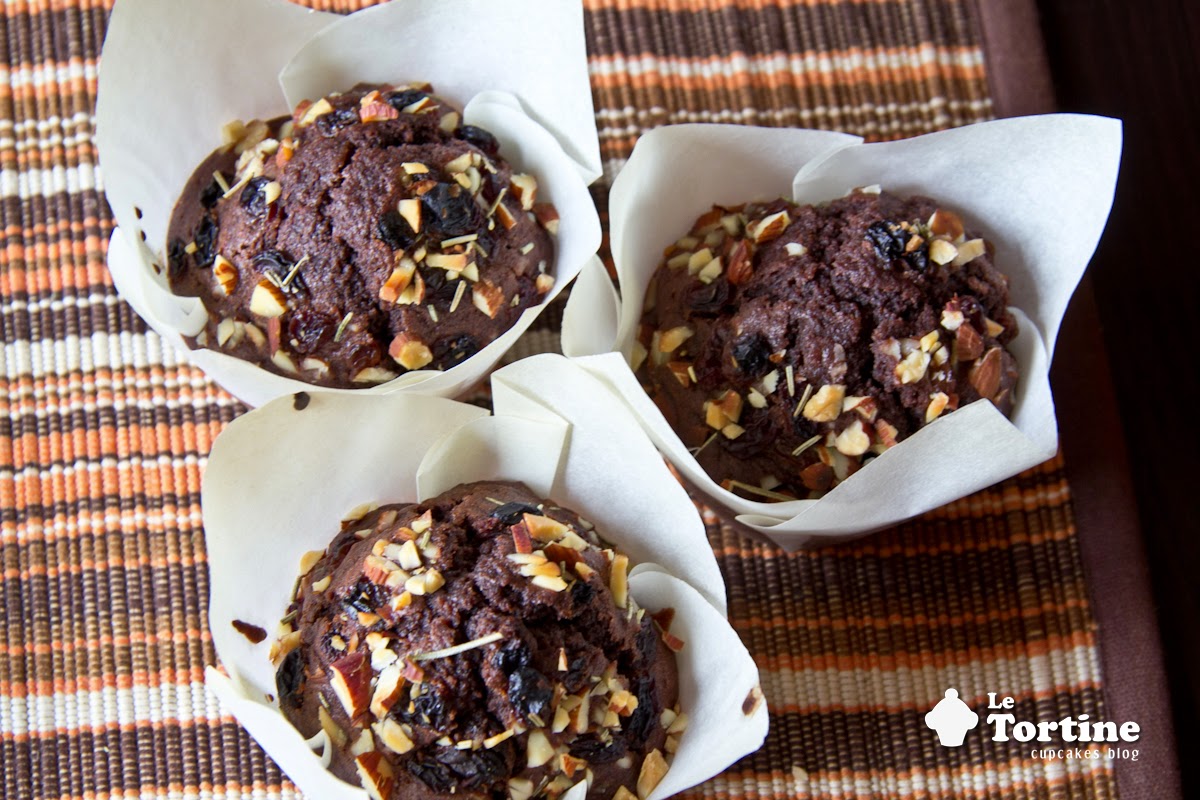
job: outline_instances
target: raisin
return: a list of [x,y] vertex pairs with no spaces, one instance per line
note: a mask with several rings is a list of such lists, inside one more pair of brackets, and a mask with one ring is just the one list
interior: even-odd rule
[[300,696],[303,691],[306,679],[303,659],[300,649],[293,649],[284,659],[276,672],[276,685],[280,704],[299,709],[304,699]]
[[925,271],[928,267],[928,245],[924,242],[921,246],[905,254],[904,258],[913,268],[919,271]]
[[186,251],[184,242],[177,238],[171,241],[168,250],[168,263],[169,275],[173,278],[178,278],[182,276],[186,266]]
[[734,342],[731,351],[732,356],[741,372],[750,377],[757,377],[766,371],[770,364],[769,357],[771,353],[770,343],[764,335],[756,332],[742,337]]
[[478,342],[475,337],[469,334],[462,334],[455,337],[442,339],[435,342],[432,348],[435,363],[442,369],[447,369],[464,361],[478,352],[480,348]]
[[549,706],[553,696],[553,691],[550,683],[539,671],[527,666],[520,666],[509,675],[508,693],[510,702],[524,715],[533,714],[541,715]]
[[370,581],[364,579],[357,582],[346,599],[346,603],[355,610],[367,613],[373,613],[376,609],[385,605],[389,598],[386,590]]
[[[225,190],[214,176],[213,181],[201,192],[200,197],[201,205],[206,209],[212,209],[217,203],[224,196]],[[231,182],[222,174],[222,178],[226,180],[226,186]]]
[[264,273],[270,272],[276,276],[284,291],[292,294],[308,290],[302,274],[299,270],[292,274],[295,263],[285,254],[276,250],[265,250],[254,257],[251,262],[257,269]]
[[481,226],[477,220],[481,212],[473,197],[456,184],[439,183],[422,197],[423,204],[427,210],[429,226],[447,238],[464,235]]
[[398,111],[402,112],[405,108],[430,95],[426,93],[418,90],[411,90],[411,89],[388,93],[385,98],[386,102]]
[[460,138],[472,144],[489,155],[495,156],[499,150],[499,144],[495,136],[485,129],[471,125],[462,125],[458,132]]
[[689,307],[698,315],[716,315],[721,313],[729,301],[731,290],[728,281],[722,280],[715,280],[708,284],[698,283],[687,290],[686,301]]
[[461,750],[451,747],[443,747],[408,761],[406,766],[413,775],[435,791],[448,794],[457,788],[472,789],[491,784],[507,778],[511,769],[512,746],[501,746],[492,749],[470,750]]
[[410,248],[415,242],[417,235],[406,220],[401,216],[397,210],[393,209],[385,213],[378,222],[377,229],[379,238],[389,247],[393,250],[402,250]]
[[267,177],[259,176],[249,180],[242,192],[240,198],[241,205],[247,212],[255,216],[261,216],[267,213],[268,207],[264,187],[271,182]]
[[422,269],[422,276],[425,283],[425,295],[427,303],[446,308],[452,303],[458,289],[458,281],[463,279],[450,280],[446,270],[436,268]]
[[491,517],[499,520],[505,525],[511,526],[516,524],[522,520],[523,515],[527,513],[535,515],[541,515],[541,510],[529,504],[518,502],[510,502],[502,505],[492,512]]
[[351,350],[347,358],[352,374],[362,370],[379,365],[383,358],[380,348],[376,345],[370,344],[362,344]]
[[571,743],[569,750],[570,755],[584,760],[592,764],[602,764],[611,763],[621,758],[627,751],[627,747],[622,737],[617,736],[606,742],[601,739],[594,733],[576,737]]
[[336,109],[317,118],[315,122],[316,127],[324,137],[331,137],[335,135],[341,130],[356,124],[360,121],[360,116],[357,108],[345,108],[343,109]]
[[630,737],[636,748],[641,748],[649,737],[660,713],[660,709],[655,708],[653,687],[653,680],[647,676],[638,680],[636,694],[638,701],[638,705],[628,719],[623,728],[625,733]]
[[319,312],[307,309],[299,309],[291,314],[288,323],[288,335],[296,352],[305,355],[315,352],[327,341],[333,337],[338,321],[331,318]]
[[909,237],[908,233],[895,224],[887,221],[878,221],[869,226],[864,237],[871,242],[875,249],[877,256],[882,260],[889,262],[902,256]]
[[722,448],[727,452],[740,458],[750,458],[765,452],[774,440],[774,432],[771,425],[769,416],[765,413],[759,413],[748,419],[744,417],[741,422],[744,432],[734,440],[723,436],[718,437]]
[[219,232],[219,228],[213,220],[206,216],[201,221],[195,237],[196,250],[195,257],[197,265],[201,267],[212,267],[216,254],[216,245]]
[[451,713],[440,693],[427,685],[422,693],[413,699],[413,711],[410,718],[414,721],[428,725],[436,729],[443,729],[450,720]]
[[527,647],[520,643],[517,643],[506,647],[498,652],[494,658],[493,662],[504,674],[509,675],[519,668],[528,666],[531,656]]
[[589,603],[596,592],[590,584],[582,580],[578,580],[572,586],[570,592],[572,601],[576,606],[583,607]]

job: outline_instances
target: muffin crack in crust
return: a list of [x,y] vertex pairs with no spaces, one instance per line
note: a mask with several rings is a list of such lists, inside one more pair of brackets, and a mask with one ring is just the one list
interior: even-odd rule
[[984,397],[1007,415],[1012,408],[1018,366],[1006,347],[1017,333],[1016,321],[1008,310],[1007,278],[994,267],[989,244],[965,231],[960,217],[931,200],[863,190],[823,205],[800,205],[784,200],[714,208],[699,218],[688,234],[669,247],[648,288],[633,364],[643,384],[707,473],[726,488],[760,501],[818,497],[876,456],[925,425],[963,405]]
[[206,327],[188,344],[214,349],[256,363],[271,371],[319,385],[346,388],[380,383],[412,369],[448,369],[473,355],[508,329],[525,309],[539,303],[555,282],[549,272],[559,220],[552,204],[538,201],[536,178],[514,172],[500,156],[497,140],[487,131],[461,123],[460,113],[426,87],[365,86],[298,106],[290,119],[229,124],[225,144],[195,171],[173,213],[168,239],[169,281],[175,293],[202,299],[209,317]]
[[627,592],[628,558],[602,542],[591,525],[574,513],[543,502],[518,483],[483,483],[462,486],[419,505],[381,507],[347,523],[327,550],[306,557],[293,601],[272,650],[281,710],[306,737],[323,730],[333,744],[331,769],[344,780],[360,783],[376,799],[455,796],[510,798],[555,797],[581,780],[591,779],[589,797],[646,796],[666,773],[666,753],[674,753],[688,718],[678,708],[674,655],[684,644],[669,632],[672,611],[649,615]]

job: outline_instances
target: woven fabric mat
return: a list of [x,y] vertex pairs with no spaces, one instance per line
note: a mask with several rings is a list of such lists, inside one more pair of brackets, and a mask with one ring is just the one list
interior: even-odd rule
[[[0,316],[5,358],[0,408],[0,795],[9,799],[45,798],[297,796],[291,784],[203,689],[203,667],[215,661],[206,619],[208,588],[199,498],[201,470],[213,439],[243,408],[162,344],[114,293],[104,261],[112,221],[103,197],[93,137],[96,70],[109,6],[103,0],[14,0],[3,5],[0,95]],[[689,794],[704,798],[829,797],[1113,797],[1111,764],[1086,759],[1049,763],[1031,758],[1027,744],[993,742],[982,724],[959,749],[941,747],[922,717],[951,685],[978,711],[991,691],[1015,696],[1017,720],[1105,715],[1094,628],[1062,462],[1058,460],[860,543],[795,555],[741,539],[708,516],[709,533],[729,586],[731,619],[758,661],[773,717],[765,748]],[[594,192],[603,210],[607,186],[641,131],[665,123],[697,120],[840,129],[876,139],[901,137],[989,118],[991,111],[976,11],[970,0],[587,0],[586,26],[594,94],[607,178]],[[544,330],[523,345],[526,351],[553,348],[554,334]],[[317,4],[345,12],[360,2]]]

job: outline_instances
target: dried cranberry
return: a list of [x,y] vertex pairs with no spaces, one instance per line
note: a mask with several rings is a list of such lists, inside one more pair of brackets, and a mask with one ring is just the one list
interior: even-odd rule
[[431,753],[424,753],[406,763],[408,771],[436,792],[450,793],[457,789],[475,789],[507,778],[511,769],[512,748],[506,744],[498,748],[475,750],[462,750],[452,747],[438,748]]
[[360,116],[357,108],[336,109],[317,118],[314,125],[324,137],[331,137],[335,135],[341,130],[356,124],[360,121]]
[[187,256],[184,242],[177,238],[171,241],[168,250],[168,263],[169,275],[173,278],[179,278],[185,270]]
[[273,273],[278,279],[278,283],[286,293],[295,293],[308,290],[300,269],[292,273],[296,263],[283,252],[275,250],[266,250],[253,257],[252,264],[263,273]]
[[548,709],[553,696],[553,691],[550,681],[538,671],[528,666],[520,666],[509,675],[508,693],[510,701],[523,715],[536,714],[540,716]]
[[572,756],[582,759],[592,764],[602,764],[611,763],[621,758],[627,751],[627,747],[622,737],[616,736],[607,742],[603,741],[594,733],[576,737],[571,743],[569,751]]
[[428,225],[448,238],[463,235],[478,227],[483,227],[477,222],[481,212],[473,197],[456,184],[439,183],[422,197],[422,202],[428,212]]
[[415,242],[417,234],[413,231],[410,225],[398,211],[394,209],[385,213],[378,222],[377,229],[379,238],[389,247],[393,250],[405,250],[411,247]]
[[720,314],[729,300],[731,291],[729,282],[722,280],[715,280],[708,284],[698,283],[689,288],[686,297],[687,304],[697,315],[713,315]]
[[[222,197],[226,191],[214,177],[213,181],[200,193],[200,202],[205,209],[212,209]],[[223,178],[228,186],[230,182],[221,172]]]
[[480,349],[479,344],[475,337],[469,334],[462,334],[458,336],[442,339],[435,342],[432,348],[435,363],[442,369],[447,369],[458,364],[477,353]]
[[391,106],[398,111],[402,111],[409,106],[430,95],[422,91],[410,89],[388,93],[385,97],[386,102]]
[[474,145],[489,155],[496,155],[499,150],[499,144],[495,136],[485,129],[471,125],[462,125],[458,132],[460,138]]
[[249,180],[242,192],[240,198],[241,205],[247,212],[255,216],[261,216],[266,214],[268,205],[264,188],[271,182],[267,177],[259,176]]
[[510,502],[502,505],[492,512],[491,517],[499,520],[505,525],[509,526],[514,525],[521,521],[523,515],[527,513],[540,516],[541,512],[538,508],[529,504],[518,502]]
[[206,216],[201,221],[195,237],[196,250],[195,257],[197,265],[201,267],[211,267],[215,259],[217,238],[219,234],[219,228],[213,220]]
[[319,312],[306,309],[299,309],[291,314],[288,323],[288,335],[296,352],[305,355],[316,352],[325,342],[332,338],[335,332],[338,321]]
[[293,649],[284,659],[276,673],[276,685],[280,704],[298,709],[302,703],[300,695],[304,688],[306,679],[303,658],[299,649]]
[[732,357],[737,364],[740,371],[748,377],[756,377],[764,373],[770,365],[769,357],[771,353],[770,341],[762,333],[756,332],[744,336],[734,342],[731,351]]

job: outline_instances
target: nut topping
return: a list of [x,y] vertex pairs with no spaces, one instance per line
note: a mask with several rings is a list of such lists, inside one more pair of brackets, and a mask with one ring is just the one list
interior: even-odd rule
[[801,413],[805,418],[815,422],[830,422],[834,420],[841,414],[843,401],[845,396],[845,385],[823,385],[804,405]]

